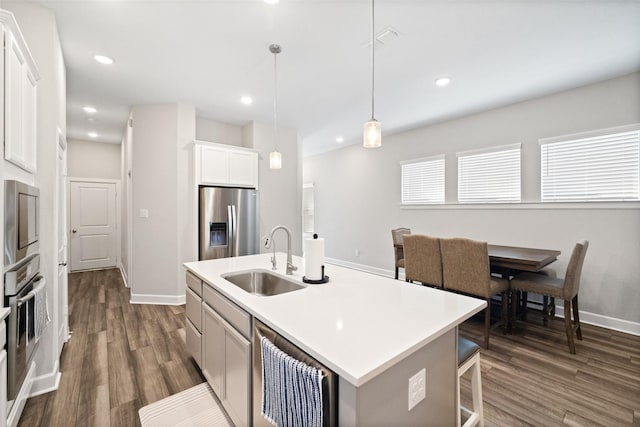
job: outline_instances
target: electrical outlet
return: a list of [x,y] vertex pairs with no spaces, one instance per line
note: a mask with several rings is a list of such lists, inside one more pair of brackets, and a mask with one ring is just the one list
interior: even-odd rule
[[409,379],[408,384],[408,409],[409,411],[415,407],[419,402],[425,399],[426,393],[426,371],[424,367],[417,373]]
[[139,212],[139,217],[142,218],[148,218],[149,216],[149,210],[147,209],[140,209]]

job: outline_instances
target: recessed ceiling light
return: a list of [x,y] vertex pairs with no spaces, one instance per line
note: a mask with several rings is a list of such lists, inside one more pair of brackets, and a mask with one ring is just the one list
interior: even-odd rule
[[95,122],[95,118],[93,117],[87,117],[86,120],[90,122]]
[[341,136],[340,136],[336,138],[336,142],[340,143],[344,142],[344,138]]
[[92,114],[97,112],[96,108],[89,106],[84,106],[83,109],[86,113]]
[[252,104],[253,100],[251,97],[247,96],[242,96],[240,99],[241,103],[245,105],[249,105]]
[[89,137],[94,138],[98,137],[98,134],[95,132],[89,132],[88,135]]
[[440,87],[443,87],[448,85],[451,81],[452,80],[448,77],[441,77],[435,80],[435,84]]
[[264,3],[271,4],[276,4],[280,1],[278,0],[263,0],[266,2]]
[[102,64],[106,65],[110,65],[114,63],[114,61],[113,59],[103,55],[95,55],[94,58],[97,61]]

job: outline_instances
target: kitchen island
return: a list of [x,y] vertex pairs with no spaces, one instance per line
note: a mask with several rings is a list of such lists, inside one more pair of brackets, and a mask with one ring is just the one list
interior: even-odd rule
[[[457,325],[485,308],[484,301],[338,266],[327,264],[325,272],[331,278],[328,283],[319,285],[303,284],[306,288],[274,296],[259,296],[247,292],[221,277],[227,273],[255,269],[271,270],[270,253],[250,256],[185,263],[185,267],[202,281],[203,292],[214,290],[256,319],[262,322],[338,375],[338,419],[340,425],[455,425],[456,416]],[[409,410],[409,379],[423,369],[426,370],[425,398]],[[301,284],[304,273],[303,259],[294,257],[298,270],[290,277]],[[284,275],[287,254],[277,253],[277,274]]]

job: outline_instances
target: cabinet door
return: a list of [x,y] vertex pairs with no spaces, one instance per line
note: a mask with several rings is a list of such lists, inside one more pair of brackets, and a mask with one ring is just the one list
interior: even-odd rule
[[200,167],[200,183],[205,184],[229,184],[229,154],[228,150],[201,146]]
[[202,304],[203,332],[202,342],[203,346],[202,353],[203,358],[202,371],[209,384],[220,400],[224,400],[224,380],[225,358],[225,328],[222,318],[216,313],[206,304]]
[[226,364],[225,375],[225,398],[223,403],[235,425],[240,426],[249,426],[251,403],[250,399],[251,361],[251,343],[233,328],[229,326],[225,330],[225,360]]
[[229,180],[231,184],[256,187],[257,163],[258,158],[257,153],[251,152],[238,152],[232,151],[229,155]]
[[24,166],[23,137],[22,113],[23,109],[23,96],[22,92],[24,87],[22,83],[23,75],[24,57],[12,33],[6,33],[5,80],[5,158],[10,161],[20,166]]
[[3,348],[0,352],[0,427],[4,427],[6,425],[7,415],[7,404],[6,406],[7,398],[7,367],[6,352]]
[[185,324],[186,347],[189,354],[193,357],[197,364],[202,370],[202,335],[191,322],[189,319],[185,319]]

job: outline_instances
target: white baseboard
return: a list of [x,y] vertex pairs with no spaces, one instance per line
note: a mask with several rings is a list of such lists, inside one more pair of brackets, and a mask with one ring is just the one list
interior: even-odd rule
[[40,376],[34,377],[33,382],[29,396],[30,398],[53,391],[57,390],[60,382],[61,374],[59,370],[59,360],[56,360],[52,372]]
[[[598,314],[587,312],[580,310],[579,314],[581,323],[589,324],[638,336],[640,336],[640,323]],[[332,258],[324,258],[327,263],[354,269],[379,275],[394,278],[395,272],[391,270],[387,270]],[[563,318],[563,306],[556,304],[556,316]],[[404,281],[404,276],[403,269],[400,269],[399,279]]]
[[179,295],[159,295],[137,294],[131,293],[130,304],[141,304],[164,305],[181,305],[185,304],[186,300],[185,294]]
[[119,268],[124,284],[126,288],[130,288],[127,278],[126,271],[123,265],[122,266],[122,262],[119,263]]

